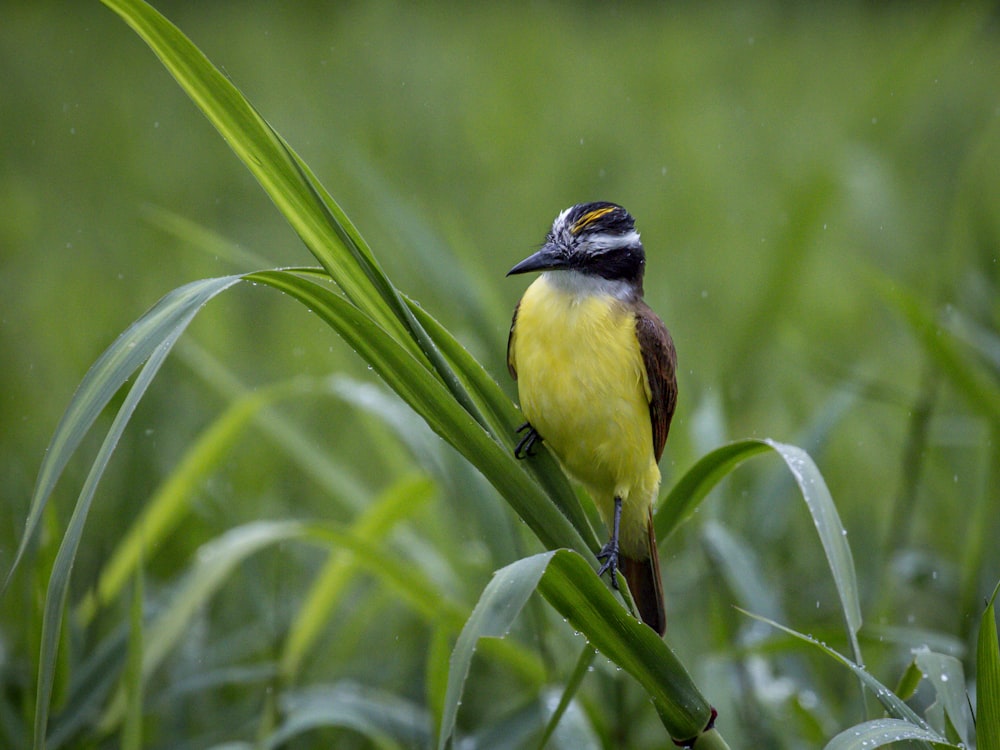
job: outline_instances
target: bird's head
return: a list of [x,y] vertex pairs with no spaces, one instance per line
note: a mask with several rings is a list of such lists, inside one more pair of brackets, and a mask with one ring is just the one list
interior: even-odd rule
[[541,249],[514,266],[507,275],[519,274],[532,271],[570,271],[597,279],[624,283],[641,294],[645,262],[645,253],[632,216],[622,206],[607,202],[593,202],[575,205],[561,212],[556,218]]

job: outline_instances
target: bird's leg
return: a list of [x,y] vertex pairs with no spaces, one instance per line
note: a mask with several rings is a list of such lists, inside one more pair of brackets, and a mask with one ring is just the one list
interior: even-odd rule
[[534,449],[537,443],[541,443],[543,440],[542,436],[534,429],[529,422],[526,422],[517,429],[518,434],[526,430],[526,434],[519,440],[514,450],[514,454],[515,458],[520,460],[535,455]]
[[618,568],[619,548],[619,533],[622,508],[622,498],[616,495],[614,502],[613,527],[611,537],[596,556],[598,560],[604,561],[598,572],[598,576],[603,575],[606,571],[610,571],[611,581],[613,588],[618,589],[618,585],[616,573]]

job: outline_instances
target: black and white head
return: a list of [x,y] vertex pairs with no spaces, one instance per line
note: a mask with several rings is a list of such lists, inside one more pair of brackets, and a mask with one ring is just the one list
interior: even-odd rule
[[622,206],[607,202],[593,202],[575,205],[561,212],[556,218],[542,248],[513,267],[507,275],[519,274],[531,271],[560,271],[568,283],[578,282],[585,285],[589,282],[617,296],[642,295],[642,285],[645,266],[645,253],[632,216]]

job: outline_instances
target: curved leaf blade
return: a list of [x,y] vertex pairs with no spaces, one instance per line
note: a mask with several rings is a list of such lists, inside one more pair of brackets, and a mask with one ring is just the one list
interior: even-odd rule
[[309,249],[341,287],[348,297],[415,354],[420,355],[403,323],[404,308],[357,230],[333,201],[317,185],[303,163],[241,93],[181,31],[148,4],[134,0],[102,0],[142,38],[182,88],[224,138],[237,156],[251,172]]
[[907,740],[932,742],[939,746],[959,749],[956,746],[946,743],[935,732],[918,727],[907,721],[899,719],[878,719],[861,724],[843,731],[827,743],[824,750],[865,750],[884,746]]
[[769,450],[770,446],[762,440],[747,439],[727,444],[715,449],[698,460],[676,483],[656,509],[654,522],[656,537],[660,544],[667,539],[683,521],[687,519],[698,505],[719,482],[744,461]]
[[978,750],[1000,750],[1000,642],[998,636],[995,614],[995,604],[1000,588],[999,582],[982,617],[977,642],[977,718],[976,722]]
[[581,556],[569,550],[556,550],[521,559],[497,572],[484,591],[457,641],[452,657],[438,747],[443,750],[451,740],[464,685],[477,644],[480,638],[502,636],[507,633],[532,592],[537,589],[594,647],[636,679],[647,691],[671,737],[683,740],[699,736],[710,720],[712,708],[699,692],[684,668],[664,641],[625,610]]
[[66,465],[102,411],[137,368],[168,340],[172,344],[197,312],[213,297],[239,281],[239,275],[202,280],[190,283],[171,291],[124,331],[99,357],[84,376],[54,432],[40,467],[30,503],[23,536],[0,593],[6,589],[12,575],[19,565],[40,521],[42,513]]
[[808,508],[820,538],[835,584],[848,630],[848,637],[856,663],[863,663],[857,636],[862,624],[862,619],[858,586],[852,554],[847,539],[847,533],[841,521],[832,497],[818,468],[806,452],[798,447],[767,440],[767,444],[783,459],[798,484],[800,492]]
[[393,694],[347,681],[332,685],[320,685],[288,692],[282,698],[283,723],[265,740],[265,748],[277,748],[283,746],[293,738],[319,728],[334,727],[351,729],[374,741],[377,746],[427,747],[431,733],[430,716],[420,707]]
[[388,385],[421,416],[435,432],[447,441],[476,467],[497,489],[548,549],[566,547],[585,553],[589,550],[582,537],[549,498],[518,464],[470,414],[458,404],[443,383],[360,310],[327,288],[288,272],[266,271],[247,275],[247,280],[264,283],[288,294],[304,304],[328,324],[367,362],[371,365]]
[[655,513],[656,538],[662,543],[722,479],[746,459],[771,450],[778,454],[786,464],[795,479],[821,540],[841,604],[854,657],[858,663],[862,661],[857,636],[862,620],[857,580],[852,556],[844,528],[831,495],[816,465],[804,450],[768,439],[745,439],[719,447],[704,456],[678,480]]

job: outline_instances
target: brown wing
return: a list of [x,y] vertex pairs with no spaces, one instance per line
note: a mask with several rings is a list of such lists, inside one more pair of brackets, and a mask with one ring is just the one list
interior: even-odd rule
[[640,301],[636,311],[636,333],[641,349],[651,396],[649,406],[654,452],[657,462],[662,455],[676,404],[677,394],[676,367],[676,353],[672,339],[664,324],[646,304]]
[[515,334],[515,328],[520,302],[520,300],[515,307],[512,319],[508,338],[507,349],[507,362],[508,370],[513,379],[517,381],[517,374],[514,359],[514,354],[513,350]]

